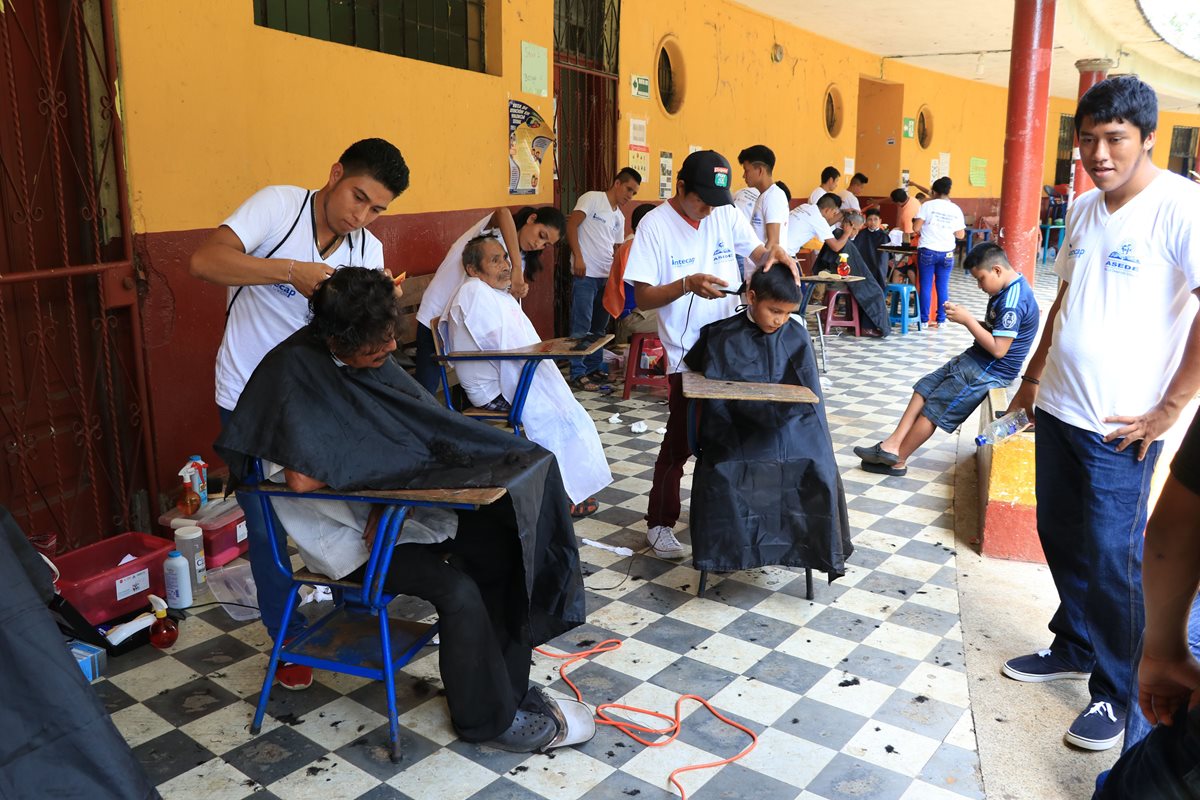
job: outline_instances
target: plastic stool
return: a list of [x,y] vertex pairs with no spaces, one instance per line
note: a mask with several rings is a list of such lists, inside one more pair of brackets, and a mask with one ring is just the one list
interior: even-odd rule
[[662,347],[659,337],[654,333],[636,333],[631,336],[627,357],[623,395],[623,399],[629,399],[631,391],[634,386],[668,389],[668,381],[664,368],[661,372],[657,369],[646,370],[640,367],[641,357],[644,349],[651,346]]
[[[824,330],[827,334],[835,328],[849,328],[853,330],[855,336],[861,336],[859,308],[853,296],[847,289],[835,289],[827,294],[824,301],[827,305],[824,321]],[[838,299],[844,295],[846,302],[846,312],[844,316],[839,316],[836,312]]]
[[915,321],[918,332],[922,329],[922,323],[920,309],[920,300],[915,286],[908,284],[888,284],[887,289],[889,313],[889,324],[893,325],[898,322],[901,326],[901,335],[907,334],[910,322]]

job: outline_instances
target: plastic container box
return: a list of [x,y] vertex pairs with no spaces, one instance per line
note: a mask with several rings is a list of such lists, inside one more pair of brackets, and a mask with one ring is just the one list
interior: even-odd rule
[[[232,496],[223,500],[213,500],[189,518],[203,530],[203,535],[206,566],[210,569],[224,565],[246,552],[248,548],[247,531],[244,514]],[[183,518],[182,512],[177,508],[173,508],[159,518],[159,523],[173,533],[172,521]]]
[[[207,584],[214,597],[234,620],[247,621],[260,617],[257,607],[257,593],[249,563],[242,563],[209,571]],[[227,605],[227,603],[237,603],[242,605]]]
[[[90,624],[96,625],[149,606],[148,593],[165,596],[163,564],[174,542],[144,533],[130,532],[109,538],[58,557],[54,562],[62,574],[57,584],[62,594]],[[133,559],[124,564],[118,563],[127,555],[133,555]]]

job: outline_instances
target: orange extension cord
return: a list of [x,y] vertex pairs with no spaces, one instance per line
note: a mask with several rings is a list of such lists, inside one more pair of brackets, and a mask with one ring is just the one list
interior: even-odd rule
[[[757,737],[752,731],[742,725],[727,718],[710,705],[706,699],[690,694],[684,694],[676,702],[673,717],[658,712],[617,703],[605,703],[596,707],[596,719],[598,723],[615,727],[634,740],[647,747],[662,747],[675,740],[681,729],[681,706],[684,700],[695,700],[721,721],[746,733],[751,739],[750,744],[735,756],[717,761],[680,767],[670,773],[667,780],[678,789],[683,800],[688,797],[677,776],[683,772],[718,767],[739,760],[751,752],[757,744]],[[615,639],[607,639],[587,650],[576,653],[554,653],[535,647],[535,652],[552,659],[565,660],[558,669],[562,678],[572,690],[579,701],[584,702],[580,691],[567,675],[568,668],[590,656],[614,651],[620,648],[622,643]],[[669,723],[668,727],[661,729],[642,726],[630,721],[611,717],[606,713],[608,709],[619,709],[659,719]],[[648,741],[637,734],[644,733],[669,737],[661,741]]]

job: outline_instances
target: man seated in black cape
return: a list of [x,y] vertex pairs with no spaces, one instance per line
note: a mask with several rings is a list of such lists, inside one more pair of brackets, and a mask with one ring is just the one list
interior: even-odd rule
[[[282,466],[289,487],[305,492],[326,486],[336,490],[425,488],[505,487],[505,498],[477,511],[460,511],[449,526],[405,524],[385,582],[387,591],[425,598],[436,607],[440,624],[440,667],[452,722],[461,738],[523,753],[545,747],[559,731],[529,688],[531,647],[585,621],[583,585],[567,499],[553,455],[532,442],[468,419],[441,406],[390,357],[399,314],[390,280],[382,271],[351,267],[339,270],[316,289],[309,303],[313,321],[272,350],[254,372],[216,446],[240,483],[253,457]],[[291,531],[298,544],[324,535],[318,553],[351,550],[350,562],[334,557],[341,573],[366,560],[362,530],[322,523],[307,531]],[[335,501],[283,500],[312,508],[337,508]]]
[[[721,572],[773,565],[819,569],[833,579],[844,574],[844,560],[852,551],[846,503],[822,399],[817,404],[752,401],[703,400],[698,435],[700,450],[692,482],[691,529],[695,568]],[[710,379],[800,385],[822,396],[811,340],[804,324],[793,316],[799,309],[800,290],[790,272],[776,267],[755,272],[749,281],[747,309],[701,329],[697,342],[683,359],[688,367]]]
[[[879,283],[874,270],[865,260],[857,246],[845,246],[838,252],[825,243],[817,257],[814,266],[814,273],[822,271],[836,272],[840,255],[847,255],[851,273],[867,280],[851,282],[841,285],[848,289],[858,304],[866,335],[877,336],[887,336],[890,331],[884,291]],[[849,212],[843,216],[843,230],[849,230],[851,244],[864,224],[864,218],[856,212]],[[835,234],[840,240],[842,233],[835,230]]]
[[888,253],[879,251],[879,247],[886,245],[889,239],[888,232],[882,228],[880,211],[875,206],[864,211],[865,226],[857,232],[853,241],[863,259],[886,296],[888,272]]

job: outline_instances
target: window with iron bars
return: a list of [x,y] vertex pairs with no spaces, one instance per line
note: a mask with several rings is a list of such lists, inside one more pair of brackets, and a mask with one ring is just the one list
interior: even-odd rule
[[1056,163],[1054,181],[1054,185],[1066,184],[1070,182],[1074,164],[1073,156],[1075,135],[1074,120],[1074,115],[1061,114],[1060,119],[1060,124],[1056,154]]
[[300,35],[457,68],[485,72],[484,21],[485,0],[253,0],[255,24]]

